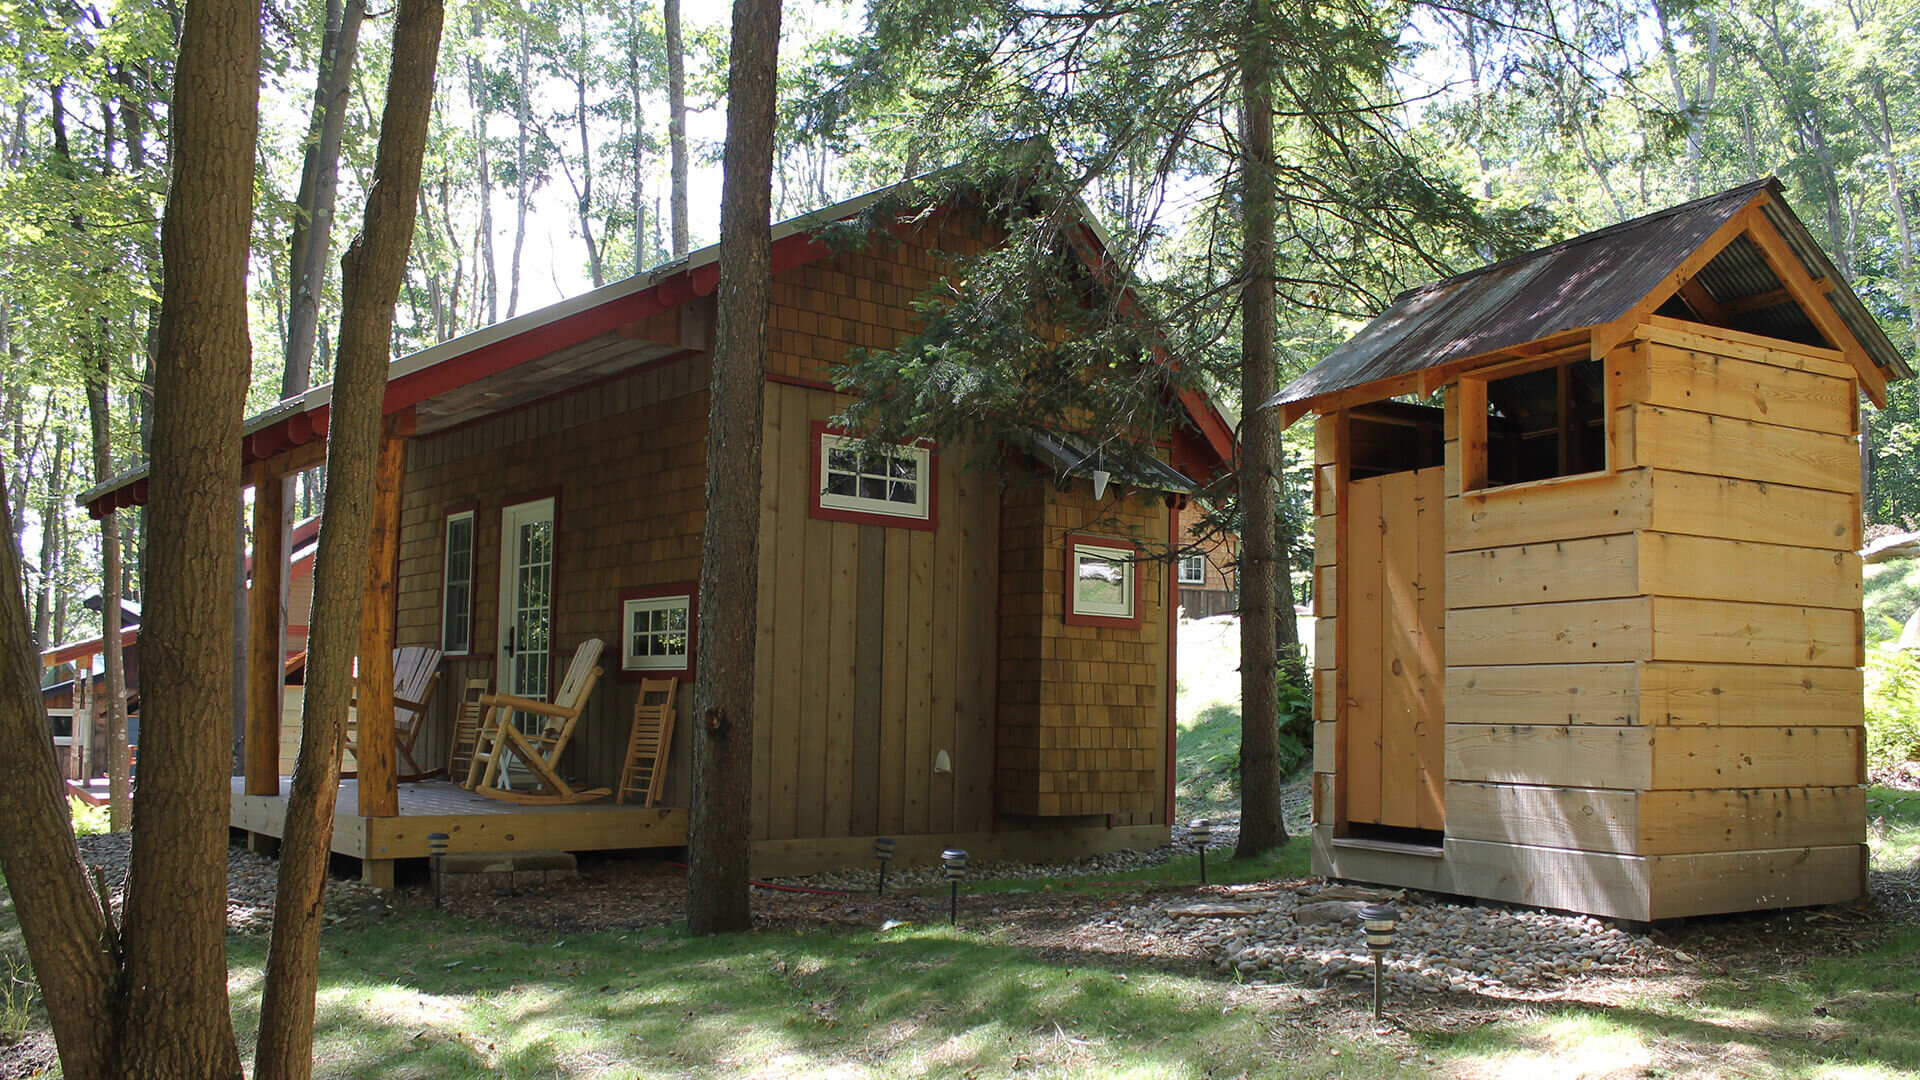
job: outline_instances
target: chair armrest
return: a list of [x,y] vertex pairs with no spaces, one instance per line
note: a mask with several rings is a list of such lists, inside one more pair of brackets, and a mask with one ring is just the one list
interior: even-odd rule
[[535,713],[540,715],[564,718],[572,714],[573,710],[563,709],[551,703],[507,694],[487,694],[479,697],[479,704],[483,707],[507,707],[520,711]]

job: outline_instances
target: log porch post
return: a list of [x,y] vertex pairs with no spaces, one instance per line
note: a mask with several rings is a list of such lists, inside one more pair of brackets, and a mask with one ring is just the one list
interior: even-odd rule
[[414,415],[411,409],[385,417],[378,463],[359,642],[359,673],[356,687],[357,731],[358,814],[364,817],[397,817],[398,801],[394,719],[394,679],[392,656],[396,637],[397,569],[400,516],[408,440],[413,430]]
[[252,581],[248,592],[245,760],[245,790],[246,795],[279,795],[279,754],[285,683],[285,617],[290,539],[288,487],[291,477],[269,470],[264,462],[254,481]]

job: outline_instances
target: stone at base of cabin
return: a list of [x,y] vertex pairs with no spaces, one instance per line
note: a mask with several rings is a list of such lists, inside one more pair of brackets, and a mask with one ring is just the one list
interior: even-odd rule
[[1296,924],[1304,926],[1329,924],[1356,923],[1363,903],[1358,901],[1332,900],[1302,904],[1293,912]]
[[1266,913],[1265,905],[1245,903],[1223,902],[1197,902],[1188,904],[1171,906],[1167,909],[1167,914],[1175,917],[1208,918],[1254,916]]
[[443,857],[441,869],[443,893],[447,895],[470,893],[512,893],[575,877],[577,873],[576,859],[572,853],[557,851],[530,851],[524,852],[454,854]]
[[1312,895],[1315,901],[1332,901],[1336,900],[1381,903],[1403,900],[1406,895],[1405,890],[1373,888],[1351,885],[1327,885]]

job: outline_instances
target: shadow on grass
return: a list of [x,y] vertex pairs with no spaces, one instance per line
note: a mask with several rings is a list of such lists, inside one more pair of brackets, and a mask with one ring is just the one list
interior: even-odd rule
[[1550,1074],[1596,1075],[1638,1063],[1648,1076],[1776,1075],[1783,1077],[1825,1077],[1838,1062],[1865,1076],[1920,1074],[1920,986],[1912,975],[1920,961],[1920,930],[1906,930],[1859,954],[1817,960],[1803,968],[1781,971],[1740,970],[1700,986],[1694,994],[1645,995],[1623,1006],[1577,1003],[1548,1008],[1540,1021],[1495,1025],[1460,1034],[1434,1034],[1421,1037],[1430,1050],[1487,1072],[1490,1061],[1505,1061],[1517,1072],[1526,1071],[1529,1061],[1551,1062]]
[[[761,933],[691,940],[676,930],[558,940],[428,914],[408,917],[399,925],[338,935],[326,949],[316,1047],[320,1076],[585,1076],[733,1075],[960,1076],[981,1075],[1318,1076],[1322,1066],[1275,1060],[1271,1009],[1242,999],[1229,983],[1134,968],[1106,953],[1052,954],[1046,959],[962,930],[921,926],[882,933]],[[1374,1064],[1368,1075],[1397,1076],[1399,1065],[1373,1049],[1354,1047],[1332,1065]],[[257,1010],[257,998],[247,993],[241,1009]]]

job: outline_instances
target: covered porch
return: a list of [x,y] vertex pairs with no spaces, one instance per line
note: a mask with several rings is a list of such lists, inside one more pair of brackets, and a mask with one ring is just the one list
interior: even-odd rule
[[[428,857],[428,834],[447,833],[449,854],[558,850],[572,852],[677,847],[686,843],[687,812],[684,808],[623,806],[609,800],[566,805],[526,805],[489,799],[442,780],[398,784],[395,813],[370,816],[359,809],[362,781],[348,778],[338,788],[332,852],[362,860],[363,880],[380,888],[393,888],[396,860]],[[247,832],[255,850],[275,847],[284,833],[290,779],[280,776],[273,794],[249,792],[245,777],[233,778],[231,827]]]

